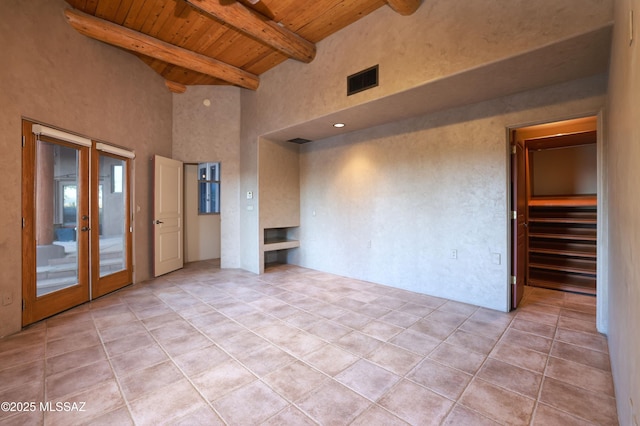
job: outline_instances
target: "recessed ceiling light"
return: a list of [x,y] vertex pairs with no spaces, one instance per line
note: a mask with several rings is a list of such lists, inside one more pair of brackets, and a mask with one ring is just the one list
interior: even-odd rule
[[332,125],[337,128],[341,128],[345,127],[345,124],[343,123],[336,123]]

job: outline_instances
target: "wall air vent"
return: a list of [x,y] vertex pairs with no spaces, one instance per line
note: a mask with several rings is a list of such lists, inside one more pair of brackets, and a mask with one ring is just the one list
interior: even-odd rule
[[378,86],[378,74],[379,64],[372,67],[351,75],[347,77],[347,96]]
[[307,139],[301,138],[294,138],[287,141],[290,142],[299,144],[303,144],[308,143],[313,141]]

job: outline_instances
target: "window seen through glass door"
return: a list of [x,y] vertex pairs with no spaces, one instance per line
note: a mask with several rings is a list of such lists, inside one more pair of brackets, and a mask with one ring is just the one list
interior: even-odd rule
[[199,171],[198,184],[199,185],[198,196],[199,203],[198,210],[199,214],[220,214],[220,162],[210,162],[208,163],[200,163],[198,166]]

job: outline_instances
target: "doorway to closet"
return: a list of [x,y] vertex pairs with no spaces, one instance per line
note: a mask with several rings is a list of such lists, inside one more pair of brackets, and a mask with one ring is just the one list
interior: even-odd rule
[[184,167],[185,221],[185,262],[191,262],[215,259],[220,259],[221,253],[220,163],[218,162],[208,162],[206,163],[185,163]]
[[[518,187],[522,190],[512,192],[513,219],[513,223],[522,222],[522,232],[516,232],[517,226],[512,227],[514,253],[512,257],[512,282],[521,284],[519,288],[514,284],[512,306],[516,307],[524,285],[592,295],[596,295],[598,215],[597,204],[598,173],[597,116],[519,128],[512,131],[512,171],[516,162],[524,169],[521,173],[512,174],[512,188]],[[520,255],[516,252],[519,245]]]
[[27,325],[103,295],[132,283],[132,238],[130,189],[132,152],[23,119],[23,139],[22,214],[23,230],[22,247],[23,255],[22,274],[23,312],[22,325]]

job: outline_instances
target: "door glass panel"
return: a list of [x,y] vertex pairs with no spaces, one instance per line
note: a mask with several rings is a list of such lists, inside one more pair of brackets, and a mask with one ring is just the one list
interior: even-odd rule
[[100,181],[98,189],[99,227],[99,243],[100,277],[112,274],[126,269],[125,255],[126,251],[126,190],[127,186],[126,177],[126,161],[107,156],[99,155],[99,173]]
[[43,141],[36,141],[36,195],[35,199],[36,223],[35,229],[37,278],[36,283],[36,296],[40,296],[73,286],[78,283],[77,235],[78,225],[78,167],[79,153],[77,149]]

